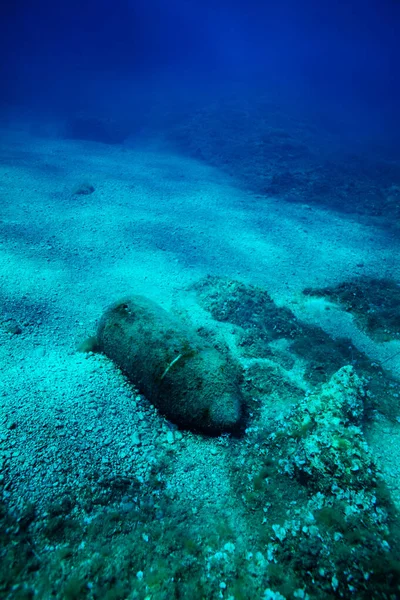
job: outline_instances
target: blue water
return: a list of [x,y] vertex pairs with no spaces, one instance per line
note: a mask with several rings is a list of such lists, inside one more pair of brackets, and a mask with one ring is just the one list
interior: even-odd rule
[[[98,0],[59,2],[2,2],[0,18],[0,598],[151,600],[192,599],[261,600],[347,598],[400,599],[399,530],[400,482],[400,272],[398,263],[400,223],[400,1],[347,2],[226,0]],[[241,423],[237,431],[207,437],[201,424],[189,431],[169,413],[157,412],[136,381],[97,350],[96,327],[106,307],[131,293],[147,296],[168,311],[240,370]],[[160,372],[171,376],[192,355],[172,347]],[[204,380],[199,372],[192,383],[201,391]]]

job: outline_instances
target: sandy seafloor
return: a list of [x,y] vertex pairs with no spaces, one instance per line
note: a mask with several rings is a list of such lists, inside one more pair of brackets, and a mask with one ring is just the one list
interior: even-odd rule
[[[307,203],[287,204],[273,197],[261,198],[236,186],[234,179],[208,165],[153,145],[137,148],[58,139],[48,140],[9,129],[2,134],[0,174],[0,308],[3,322],[13,318],[22,330],[17,334],[0,328],[0,454],[2,493],[7,510],[16,515],[30,502],[36,507],[29,525],[39,535],[51,505],[71,494],[67,517],[55,510],[56,519],[75,519],[81,523],[70,538],[63,530],[31,550],[39,564],[28,574],[17,571],[14,591],[6,585],[10,599],[36,578],[39,598],[112,597],[110,592],[96,591],[99,580],[108,591],[117,587],[115,575],[102,576],[107,567],[92,572],[88,567],[86,527],[107,509],[107,503],[85,508],[79,497],[94,495],[96,486],[111,487],[111,483],[127,477],[145,484],[152,474],[152,467],[168,457],[167,473],[159,475],[178,514],[176,538],[184,528],[201,527],[201,516],[222,513],[231,524],[231,533],[221,533],[221,552],[233,552],[232,545],[252,551],[252,521],[245,506],[240,504],[227,471],[230,449],[228,437],[211,438],[173,429],[126,380],[106,357],[76,352],[81,341],[93,334],[105,306],[130,293],[144,294],[169,310],[182,311],[196,326],[204,324],[228,333],[229,327],[217,325],[198,305],[188,287],[209,274],[226,277],[264,288],[278,305],[288,307],[301,319],[321,326],[334,336],[345,335],[374,361],[383,361],[400,350],[398,342],[375,343],[356,327],[351,317],[336,306],[327,311],[323,300],[304,299],[303,288],[334,285],[356,274],[400,280],[400,242],[383,230]],[[400,425],[380,414],[365,428],[369,446],[384,475],[395,502],[400,506]],[[97,533],[99,547],[109,547],[105,562],[118,573],[118,547],[130,538],[130,556],[135,556],[135,542],[118,524],[112,532]],[[210,597],[239,598],[230,591],[229,576],[223,568],[202,564],[194,574],[203,573],[211,581]],[[165,598],[180,595],[153,588],[116,592],[115,598]],[[140,549],[140,563],[131,565],[138,585],[143,585],[151,566]],[[126,513],[138,499],[123,491],[108,501]],[[96,188],[91,195],[77,195],[73,192],[86,181]],[[393,375],[400,377],[400,355],[386,363]],[[56,550],[69,545],[71,550],[52,564]],[[244,436],[234,450],[239,453],[249,443]],[[271,416],[280,414],[279,400],[271,406]],[[242,461],[242,478],[247,478],[246,461]],[[140,543],[145,544],[146,532],[140,531]],[[122,571],[119,578],[129,580],[130,575]],[[77,592],[62,587],[76,584]],[[260,582],[260,590],[271,586]]]

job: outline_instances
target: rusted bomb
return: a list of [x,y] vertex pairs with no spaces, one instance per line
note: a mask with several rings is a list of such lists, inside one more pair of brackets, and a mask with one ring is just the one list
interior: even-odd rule
[[242,411],[242,399],[239,384],[240,370],[230,356],[220,351],[200,337],[196,331],[146,297],[135,295],[118,301],[106,310],[99,323],[97,335],[97,349],[113,360],[137,387],[170,421],[189,429],[214,434],[233,431],[239,427]]

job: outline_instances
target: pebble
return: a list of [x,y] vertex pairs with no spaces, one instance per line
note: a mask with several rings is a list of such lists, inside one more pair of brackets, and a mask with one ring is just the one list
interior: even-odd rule
[[131,439],[131,443],[134,445],[140,445],[141,443],[140,436],[138,432],[134,432],[132,435]]

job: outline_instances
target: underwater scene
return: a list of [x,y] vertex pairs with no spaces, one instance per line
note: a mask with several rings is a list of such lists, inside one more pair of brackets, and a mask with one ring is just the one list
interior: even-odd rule
[[0,600],[398,600],[400,592],[400,1],[326,3],[313,0],[114,0],[56,2],[16,0],[0,6]]

